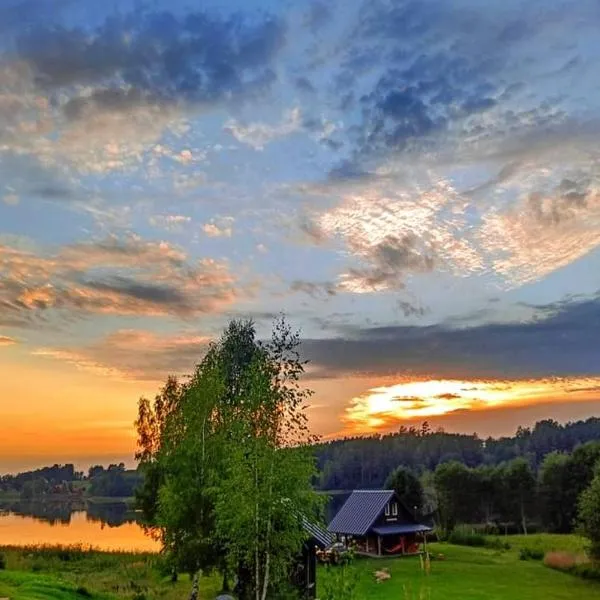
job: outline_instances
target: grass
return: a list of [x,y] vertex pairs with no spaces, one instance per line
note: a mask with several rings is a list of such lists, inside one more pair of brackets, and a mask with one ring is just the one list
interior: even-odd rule
[[[99,600],[178,600],[188,597],[191,587],[189,577],[183,575],[175,585],[160,572],[157,555],[144,553],[102,552],[79,547],[64,548],[56,547],[31,547],[27,548],[1,547],[0,552],[6,557],[6,570],[0,570],[0,598],[7,597],[11,600],[81,600],[88,598]],[[208,577],[201,579],[202,600],[211,600],[216,596],[220,585],[218,578]]]
[[[351,568],[356,570],[358,578],[355,600],[533,600],[570,600],[577,598],[600,600],[600,584],[549,568],[537,560],[519,560],[519,549],[537,546],[549,551],[579,552],[584,546],[583,540],[575,536],[535,535],[525,536],[509,536],[510,551],[439,543],[429,545],[432,555],[443,555],[443,559],[432,560],[430,575],[422,573],[419,557],[395,559],[357,559]],[[0,598],[7,597],[13,600],[125,600],[178,600],[188,597],[191,585],[187,576],[174,584],[160,572],[158,555],[139,553],[100,552],[83,548],[25,548],[3,547],[0,551],[6,558],[6,570],[0,570]],[[201,579],[201,600],[213,600],[221,584],[217,576]],[[374,571],[387,568],[392,578],[381,583],[375,583]],[[319,568],[318,587],[324,591],[326,579],[333,575],[324,568]]]
[[[421,571],[419,557],[395,559],[369,560],[357,559],[353,566],[358,573],[357,599],[382,600],[533,600],[571,600],[576,597],[588,600],[600,600],[600,584],[588,581],[545,567],[541,561],[520,561],[518,555],[518,550],[502,551],[437,543],[430,546],[432,554],[444,554],[444,560],[432,560],[430,574],[426,575]],[[390,579],[379,584],[375,582],[374,570],[389,569]],[[569,539],[577,536],[561,536],[568,546],[582,544],[581,540]],[[322,586],[329,575],[324,568],[319,574],[318,585]],[[559,540],[551,539],[542,543],[552,546]],[[515,539],[515,547],[523,542]]]

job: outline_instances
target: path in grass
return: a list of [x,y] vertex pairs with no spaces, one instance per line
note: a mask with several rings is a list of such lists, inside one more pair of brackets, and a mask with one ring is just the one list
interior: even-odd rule
[[[357,598],[372,600],[569,600],[579,599],[600,600],[600,585],[546,568],[539,561],[519,561],[516,550],[500,552],[486,549],[455,546],[444,544],[433,544],[430,550],[434,553],[444,553],[445,560],[432,560],[430,576],[422,574],[418,557],[394,559],[357,559],[354,565],[359,573],[359,580]],[[392,575],[391,579],[379,584],[374,581],[373,571],[386,567]],[[323,570],[320,574],[319,583],[322,586],[328,574]]]

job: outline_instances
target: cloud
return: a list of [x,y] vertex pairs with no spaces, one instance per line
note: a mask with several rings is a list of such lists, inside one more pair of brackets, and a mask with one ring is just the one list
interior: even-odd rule
[[265,123],[251,123],[246,125],[238,122],[234,119],[230,120],[225,124],[224,129],[240,142],[251,146],[256,150],[262,150],[266,145],[275,140],[289,135],[298,131],[302,128],[302,118],[300,108],[296,107],[287,112],[280,123],[274,125],[270,125]]
[[313,362],[313,376],[338,377],[353,373],[368,376],[404,376],[410,378],[502,379],[509,378],[592,376],[597,373],[598,348],[598,312],[600,308],[600,296],[580,301],[540,307],[537,316],[526,322],[515,322],[456,327],[449,324],[426,326],[393,326],[362,328],[347,325],[341,328],[338,337],[326,339],[307,339],[303,341],[304,353]]
[[220,223],[211,222],[204,224],[202,228],[203,232],[209,237],[215,238],[222,237],[228,237],[228,238],[232,236],[232,229],[231,224],[234,220],[231,218],[220,219]]
[[33,351],[34,355],[69,363],[79,369],[99,375],[118,379],[151,381],[156,382],[164,380],[169,375],[189,375],[207,350],[211,338],[194,332],[183,332],[161,335],[150,331],[125,329],[113,332],[102,339],[85,347],[76,349],[62,348],[39,348]]
[[[494,269],[508,280],[520,284],[539,279],[557,269],[575,261],[589,252],[600,244],[600,182],[579,182],[563,178],[557,186],[549,190],[525,192],[517,203],[504,210],[497,210],[485,215],[480,233],[483,245],[494,258]],[[534,177],[534,173],[530,173],[529,178],[543,181],[546,177]]]
[[320,283],[300,280],[296,280],[291,283],[290,288],[291,292],[302,292],[316,299],[325,299],[333,297],[338,293],[335,285],[329,282],[324,282]]
[[182,228],[186,224],[191,222],[191,217],[182,215],[155,215],[149,218],[149,222],[152,226],[165,229],[169,231],[175,231]]
[[119,238],[113,236],[103,240],[66,246],[54,253],[49,252],[42,256],[29,251],[5,245],[0,247],[0,305],[5,313],[19,320],[46,319],[55,314],[71,318],[95,313],[99,314],[191,317],[219,311],[236,301],[239,294],[235,279],[225,264],[209,259],[192,261],[180,250],[165,242],[145,241],[135,236]]
[[0,347],[14,345],[18,342],[13,338],[9,337],[0,335]]
[[395,177],[383,177],[377,181],[367,179],[356,183],[350,188],[344,183],[332,189],[342,197],[337,206],[321,212],[316,211],[311,220],[299,222],[301,230],[318,245],[339,237],[345,244],[345,255],[354,259],[340,275],[340,288],[353,293],[369,293],[404,289],[408,275],[431,273],[434,268],[461,276],[477,273],[482,269],[483,261],[476,248],[462,233],[465,221],[463,212],[464,201],[449,182],[440,181],[424,191],[419,183],[411,183]]
[[13,193],[11,193],[4,195],[2,199],[4,203],[10,206],[15,206],[19,204],[20,200],[19,196]]
[[[9,37],[15,50],[0,57],[0,148],[37,158],[62,170],[66,166],[83,173],[104,173],[142,163],[146,150],[162,138],[167,129],[176,135],[190,111],[241,101],[268,88],[275,79],[272,62],[285,40],[284,24],[270,15],[249,18],[242,14],[222,15],[200,11],[179,15],[167,11],[157,12],[139,10],[131,13],[108,14],[105,20],[90,28],[70,27],[33,18],[29,28],[14,27]],[[34,2],[22,8],[34,12]]]

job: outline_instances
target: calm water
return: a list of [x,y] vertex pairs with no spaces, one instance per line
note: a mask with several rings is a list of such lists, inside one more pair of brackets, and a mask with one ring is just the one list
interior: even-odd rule
[[[157,551],[161,548],[158,543],[146,536],[139,522],[139,515],[131,510],[124,503],[106,504],[90,504],[80,501],[69,503],[46,502],[30,503],[17,502],[6,504],[0,504],[0,545],[71,545],[78,544],[89,545],[105,550]],[[331,497],[326,510],[326,519],[328,523],[347,498],[349,494],[337,494]]]
[[136,514],[129,510],[125,504],[103,505],[87,505],[83,503],[40,503],[32,504],[15,503],[0,506],[0,545],[72,545],[77,544],[90,545],[103,550],[159,551],[159,545],[144,533]]

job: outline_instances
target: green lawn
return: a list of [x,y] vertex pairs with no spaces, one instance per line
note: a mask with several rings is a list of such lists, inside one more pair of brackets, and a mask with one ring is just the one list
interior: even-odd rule
[[[517,549],[501,552],[492,550],[440,544],[431,544],[432,553],[442,553],[446,559],[432,561],[430,575],[426,575],[421,571],[419,557],[393,559],[357,559],[353,568],[357,569],[359,577],[356,597],[360,599],[377,600],[570,600],[578,599],[600,600],[600,584],[583,580],[545,567],[539,561],[519,561]],[[388,568],[392,579],[377,584],[373,575],[374,570]],[[318,583],[322,589],[329,574],[323,568]],[[575,544],[574,536],[560,536],[570,546]],[[515,548],[521,540],[515,539]],[[529,536],[528,544],[535,536]],[[557,540],[549,542],[552,547]]]

